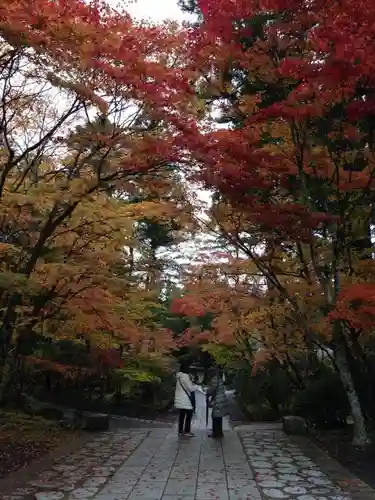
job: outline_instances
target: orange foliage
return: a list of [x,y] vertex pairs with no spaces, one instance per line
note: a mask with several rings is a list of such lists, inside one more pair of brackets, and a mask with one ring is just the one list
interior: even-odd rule
[[329,313],[329,318],[331,321],[340,320],[347,322],[350,327],[364,332],[373,330],[375,326],[375,283],[363,283],[353,284],[343,288],[339,295],[335,309]]
[[[191,65],[201,76],[197,84],[202,97],[216,104],[215,113],[232,125],[226,128],[215,127],[214,118],[209,115],[199,138],[195,137],[190,151],[201,170],[192,175],[215,193],[214,205],[209,212],[210,222],[203,225],[227,244],[228,254],[243,254],[242,272],[227,272],[234,261],[218,265],[219,270],[189,286],[188,293],[195,296],[197,306],[215,314],[211,340],[225,343],[242,342],[241,335],[263,345],[267,351],[281,357],[289,353],[297,354],[313,350],[320,345],[339,345],[343,340],[330,323],[340,320],[343,326],[360,330],[364,339],[373,334],[373,296],[374,270],[369,228],[373,221],[375,151],[373,137],[375,44],[372,34],[375,23],[375,10],[365,2],[360,4],[361,14],[355,16],[358,5],[345,1],[303,3],[299,1],[201,0],[199,4],[204,18],[201,25],[191,31],[190,48]],[[260,293],[252,294],[259,283],[259,275],[264,277]],[[194,310],[188,297],[185,313]],[[242,288],[239,276],[245,277],[246,285]]]
[[169,165],[185,156],[182,148],[185,144],[182,133],[187,126],[193,134],[196,122],[190,113],[195,94],[189,83],[191,72],[181,60],[186,43],[184,33],[171,23],[155,26],[134,22],[126,12],[114,9],[103,1],[63,0],[10,1],[0,0],[0,61],[2,93],[1,119],[4,124],[0,152],[0,249],[1,257],[0,276],[2,336],[2,355],[5,359],[20,335],[31,330],[58,338],[83,339],[102,350],[97,364],[113,363],[104,359],[113,347],[124,345],[139,352],[165,351],[174,346],[171,333],[152,323],[152,310],[158,303],[157,291],[144,290],[141,277],[134,273],[133,264],[125,257],[124,248],[136,248],[135,226],[142,217],[161,221],[173,218],[191,228],[192,219],[183,201],[181,186],[172,180]]

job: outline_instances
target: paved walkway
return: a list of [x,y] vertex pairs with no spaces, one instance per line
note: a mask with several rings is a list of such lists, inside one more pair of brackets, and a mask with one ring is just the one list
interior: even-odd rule
[[15,491],[3,500],[27,500],[35,498],[39,500],[254,500],[292,499],[301,500],[350,500],[313,461],[309,459],[280,431],[233,431],[226,420],[224,440],[218,441],[207,438],[203,397],[199,396],[197,415],[193,423],[196,438],[177,438],[176,428],[140,429],[121,429],[97,435],[79,451],[59,461],[24,488]]

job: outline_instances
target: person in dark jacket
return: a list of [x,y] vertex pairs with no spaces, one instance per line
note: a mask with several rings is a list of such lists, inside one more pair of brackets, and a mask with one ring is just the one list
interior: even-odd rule
[[218,368],[215,375],[212,379],[208,388],[207,393],[209,405],[212,409],[212,432],[208,437],[217,438],[223,438],[223,417],[228,414],[228,403],[224,385],[223,378],[222,370]]

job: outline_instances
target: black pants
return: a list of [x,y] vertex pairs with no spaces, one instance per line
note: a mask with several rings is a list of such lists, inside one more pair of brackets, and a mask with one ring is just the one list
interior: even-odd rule
[[213,437],[219,438],[223,437],[223,418],[221,417],[217,417],[219,418],[212,418],[212,433]]
[[191,422],[193,414],[193,410],[181,409],[179,411],[179,419],[178,430],[179,434],[184,433],[190,433],[191,431]]

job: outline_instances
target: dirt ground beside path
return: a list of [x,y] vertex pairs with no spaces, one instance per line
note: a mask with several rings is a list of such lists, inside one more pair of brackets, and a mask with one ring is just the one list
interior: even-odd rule
[[64,442],[76,439],[80,433],[64,429],[58,424],[39,417],[35,417],[21,413],[8,411],[1,413],[0,424],[0,479],[4,478],[10,473],[14,472],[26,466],[34,460],[45,455],[52,450],[57,448]]
[[375,432],[372,432],[372,444],[364,450],[356,448],[351,444],[352,438],[352,433],[351,429],[321,432],[314,437],[317,444],[333,458],[337,460],[341,465],[349,470],[353,474],[357,476],[371,487],[375,489]]

